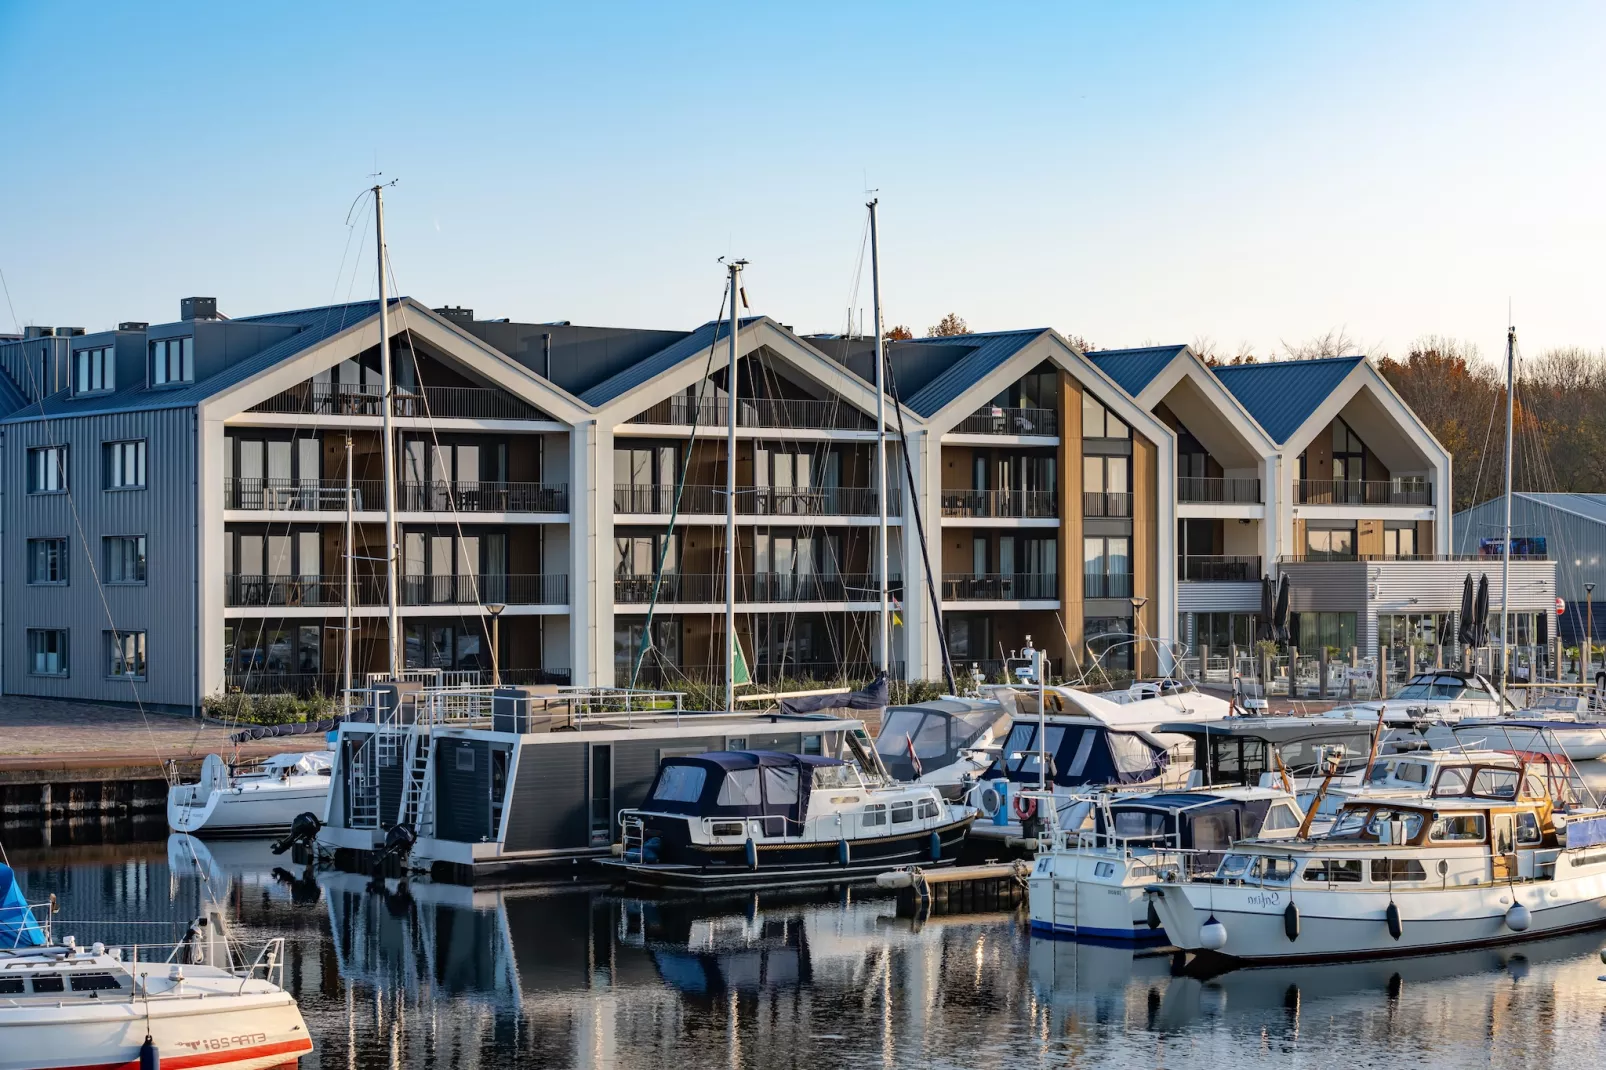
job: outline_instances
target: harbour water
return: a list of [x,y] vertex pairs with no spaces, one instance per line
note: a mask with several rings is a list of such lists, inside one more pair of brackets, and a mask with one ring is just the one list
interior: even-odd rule
[[864,891],[641,899],[585,880],[489,890],[297,870],[257,841],[195,841],[176,836],[141,844],[23,848],[10,856],[31,902],[57,895],[59,934],[110,942],[176,940],[206,892],[224,904],[243,940],[286,936],[286,983],[298,998],[318,1048],[303,1068],[654,1067],[1183,1067],[1600,1067],[1606,1058],[1606,970],[1597,959],[1606,932],[1483,952],[1369,964],[1239,972],[1208,981],[1170,977],[1168,958],[1031,937],[1013,913],[937,919],[919,925],[896,915],[894,901]]

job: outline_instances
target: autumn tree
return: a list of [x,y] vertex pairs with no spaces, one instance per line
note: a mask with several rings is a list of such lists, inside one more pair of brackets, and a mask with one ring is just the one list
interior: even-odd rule
[[972,333],[966,321],[960,317],[956,313],[950,312],[941,319],[938,324],[928,328],[927,337],[950,337],[964,335]]
[[883,336],[885,340],[894,341],[909,340],[914,337],[911,329],[906,325],[895,325],[886,331]]

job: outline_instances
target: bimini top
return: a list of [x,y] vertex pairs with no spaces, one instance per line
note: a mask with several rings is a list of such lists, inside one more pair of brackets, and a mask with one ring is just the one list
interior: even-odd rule
[[1151,730],[1155,735],[1172,734],[1184,735],[1200,739],[1249,738],[1263,740],[1277,745],[1312,739],[1344,739],[1362,737],[1371,738],[1376,723],[1316,717],[1238,717],[1210,722],[1176,722],[1157,725]]
[[830,778],[846,783],[852,772],[839,759],[765,751],[727,751],[664,758],[642,809],[664,813],[726,817],[785,816],[797,821],[806,813],[809,793],[819,769],[842,769]]

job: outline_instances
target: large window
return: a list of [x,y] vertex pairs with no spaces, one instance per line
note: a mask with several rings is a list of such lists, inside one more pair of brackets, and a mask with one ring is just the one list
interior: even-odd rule
[[67,583],[67,540],[62,538],[42,538],[27,540],[28,576],[27,583],[32,584],[59,585]]
[[1335,482],[1359,482],[1365,480],[1367,450],[1363,442],[1341,418],[1335,418],[1332,426],[1333,478]]
[[104,484],[107,489],[143,489],[146,485],[146,442],[141,440],[106,443],[104,447]]
[[28,494],[62,493],[68,491],[68,447],[63,445],[32,448],[28,450]]
[[1356,614],[1352,612],[1304,612],[1291,615],[1291,634],[1294,638],[1294,644],[1302,654],[1315,655],[1325,648],[1332,648],[1344,657],[1351,648],[1357,645]]
[[1083,417],[1082,438],[1087,439],[1107,438],[1112,439],[1126,439],[1130,437],[1130,429],[1125,423],[1112,413],[1091,394],[1083,393]]
[[1355,559],[1355,527],[1325,527],[1307,526],[1305,556],[1308,561],[1347,561]]
[[1128,669],[1132,667],[1135,648],[1133,617],[1089,617],[1084,619],[1084,643],[1105,669]]
[[1083,498],[1084,516],[1101,517],[1125,517],[1131,515],[1130,459],[1124,456],[1083,456]]
[[68,633],[66,629],[28,629],[28,638],[30,654],[29,672],[34,675],[68,676]]
[[79,395],[106,392],[115,389],[115,350],[111,347],[77,350],[74,355],[75,369],[74,392]]
[[150,342],[151,368],[151,382],[156,385],[193,382],[194,376],[193,337],[182,337]]
[[104,633],[107,647],[107,675],[111,677],[142,680],[146,677],[146,633],[142,631],[108,631]]
[[1089,598],[1129,598],[1132,593],[1132,581],[1130,555],[1130,540],[1126,537],[1091,536],[1084,538],[1084,595]]
[[1414,524],[1386,524],[1383,533],[1383,552],[1385,557],[1397,559],[1416,557],[1419,553],[1416,528]]
[[146,580],[146,537],[142,535],[128,536],[112,536],[103,538],[103,567],[104,581],[109,584],[144,584]]

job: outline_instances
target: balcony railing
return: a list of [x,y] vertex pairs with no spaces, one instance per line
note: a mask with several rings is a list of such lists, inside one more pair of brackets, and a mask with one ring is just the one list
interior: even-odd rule
[[[401,579],[399,602],[404,605],[475,605],[497,603],[520,605],[560,605],[568,602],[568,577],[564,575],[489,575],[405,576]],[[225,578],[225,605],[232,607],[345,607],[347,590],[345,576],[287,576],[228,574]],[[386,603],[386,586],[383,576],[359,575],[352,578],[353,606],[377,606]]]
[[985,406],[963,420],[952,430],[957,433],[983,434],[1056,436],[1058,432],[1058,413],[1055,409],[1033,408],[1010,408],[994,406]]
[[[741,603],[820,602],[870,602],[879,599],[876,577],[867,574],[801,575],[786,573],[737,575],[736,601]],[[721,604],[725,599],[725,578],[723,574],[666,573],[657,597],[659,603]],[[653,576],[615,576],[615,602],[627,604],[646,604],[652,601],[654,582]],[[902,578],[894,575],[889,582],[891,594],[902,597]]]
[[1329,505],[1404,505],[1427,506],[1433,504],[1431,484],[1424,480],[1410,479],[1364,481],[1330,480],[1297,480],[1295,484],[1296,501],[1302,504]]
[[[421,389],[393,391],[393,415],[408,417],[535,420],[546,419],[545,415],[529,404],[501,390],[491,388],[427,386]],[[358,416],[382,416],[382,390],[377,386],[313,383],[300,383],[252,407],[250,411],[299,415]]]
[[[804,488],[737,488],[736,511],[739,515],[777,516],[877,516],[876,493],[873,488],[859,487]],[[619,514],[667,514],[675,509],[676,489],[673,485],[615,484],[615,512]],[[725,487],[711,485],[688,485],[682,489],[679,504],[680,514],[725,515]],[[888,511],[890,516],[899,516],[899,497],[895,491],[888,491]]]
[[[338,695],[345,679],[341,672],[296,672],[262,669],[227,673],[225,677],[225,691],[252,694],[292,694],[303,697],[319,694],[333,696]],[[567,686],[571,679],[571,670],[500,666],[498,674],[502,683],[509,685],[529,685],[542,684]],[[448,670],[449,678],[459,683],[489,685],[492,675],[489,669],[481,670]],[[355,686],[362,686],[362,673],[356,672],[353,677]]]
[[1084,573],[1084,598],[1130,598],[1133,590],[1133,578],[1131,574],[1118,574]]
[[[783,681],[814,681],[826,684],[837,684],[846,680],[847,686],[857,687],[868,683],[876,677],[878,669],[866,660],[839,661],[812,661],[799,662],[788,659],[775,662],[756,660],[749,668],[754,681],[761,684],[771,684]],[[642,666],[634,684],[639,687],[661,687],[673,689],[689,681],[704,682],[723,682],[722,670],[717,663],[712,666],[665,666],[650,656]],[[626,663],[616,663],[616,680],[622,687],[630,680],[635,667],[633,661]],[[904,662],[892,662],[889,675],[895,680],[906,679]]]
[[1178,502],[1251,504],[1262,502],[1261,483],[1258,478],[1194,477],[1178,477]]
[[[1368,553],[1363,554],[1349,553],[1345,554],[1326,551],[1308,551],[1304,553],[1280,555],[1277,561],[1288,564],[1366,561],[1367,562],[1442,562],[1499,564],[1501,557],[1497,554],[1491,556],[1479,554],[1440,554],[1432,553],[1410,554]],[[1526,555],[1514,554],[1510,557],[1513,562],[1551,561],[1548,554]]]
[[993,490],[945,490],[942,495],[942,514],[946,517],[969,518],[1052,518],[1058,516],[1058,496],[1055,490]]
[[1037,574],[1016,573],[1012,574],[944,574],[942,583],[944,600],[990,600],[1001,601],[1024,600],[1056,600],[1059,596],[1057,575],[1051,574]]
[[[470,482],[401,483],[398,487],[398,509],[402,511],[512,512],[562,513],[567,511],[567,484],[474,481]],[[344,479],[284,479],[232,478],[225,480],[225,509],[344,512],[347,490]],[[384,489],[382,480],[354,480],[352,486],[352,507],[356,511],[384,509]]]
[[1106,518],[1125,518],[1132,516],[1132,495],[1128,493],[1083,491],[1083,517]]
[[1261,558],[1257,556],[1203,555],[1189,555],[1178,558],[1178,579],[1185,581],[1218,582],[1248,582],[1261,580]]
[[[869,430],[875,427],[869,415],[846,403],[832,400],[797,399],[740,398],[737,409],[737,424],[742,427],[839,430]],[[634,424],[662,424],[684,426],[694,422],[701,427],[719,427],[728,425],[728,411],[726,400],[710,398],[694,399],[681,394],[658,403],[627,421]]]

